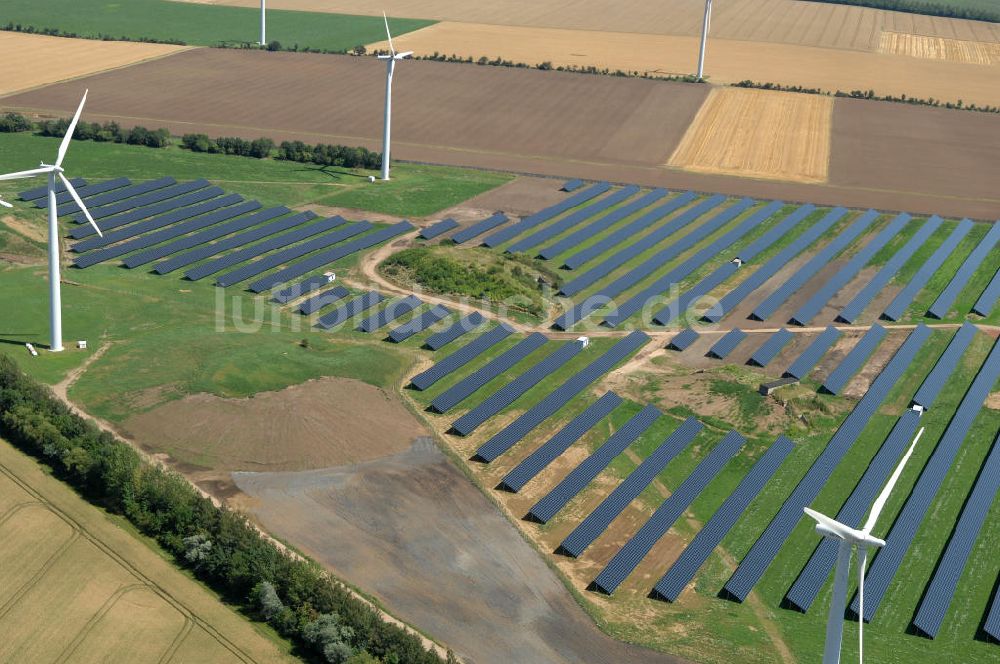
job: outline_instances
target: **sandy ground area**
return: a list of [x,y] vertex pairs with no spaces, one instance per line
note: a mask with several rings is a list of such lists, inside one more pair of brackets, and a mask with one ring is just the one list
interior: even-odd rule
[[518,662],[574,663],[581,662],[678,662],[675,658],[622,644],[600,633],[552,572],[487,499],[453,467],[428,438],[403,453],[362,464],[301,473],[233,473],[237,486],[254,500],[253,512],[270,531],[291,541],[350,582],[366,589],[402,618],[444,640],[462,659],[479,664]]
[[322,378],[276,392],[260,393],[249,399],[228,399],[206,394],[192,395],[131,417],[122,424],[123,433],[151,448],[168,452],[172,457],[201,466],[219,470],[302,470],[364,461],[406,450],[415,438],[426,434],[426,430],[394,395],[360,381],[340,378]]
[[979,42],[884,31],[881,35],[878,49],[878,53],[883,53],[930,59],[947,60],[980,65],[1000,64],[1000,44],[985,42]]
[[171,45],[74,39],[0,31],[0,61],[4,61],[4,73],[0,81],[0,96],[122,67],[188,50],[189,47]]

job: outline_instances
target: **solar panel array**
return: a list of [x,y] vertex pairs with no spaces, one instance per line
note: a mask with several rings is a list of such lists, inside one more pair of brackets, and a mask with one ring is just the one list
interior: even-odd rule
[[[890,582],[901,564],[926,513],[933,502],[964,440],[1000,375],[1000,340],[994,344],[990,353],[964,397],[917,481],[885,540],[887,544],[879,550],[865,578],[866,587],[865,620],[870,623],[878,609]],[[850,608],[857,613],[856,601]]]
[[289,302],[323,287],[331,282],[331,276],[322,275],[316,275],[298,283],[273,293],[272,299],[277,302],[284,304]]
[[462,244],[508,221],[508,219],[503,213],[497,212],[492,216],[454,234],[451,239],[457,244]]
[[[439,361],[435,365],[411,379],[411,383],[417,390],[426,390],[439,380],[464,366],[487,350],[512,334],[514,330],[506,324],[502,323],[476,338],[450,355]],[[543,340],[545,335],[539,335]]]
[[360,296],[356,297],[338,308],[320,317],[315,326],[325,329],[330,329],[371,308],[382,302],[386,298],[376,291],[370,291]]
[[463,317],[451,325],[447,328],[429,336],[425,341],[424,345],[431,350],[436,351],[474,329],[481,325],[485,322],[485,318],[478,312],[475,312]]
[[390,302],[386,308],[367,318],[358,325],[357,330],[368,333],[373,332],[419,307],[422,303],[420,299],[413,295],[409,295],[404,298]]
[[475,455],[488,463],[509,449],[543,421],[548,418],[597,379],[610,371],[620,362],[644,346],[650,340],[647,335],[637,330],[617,342],[608,350],[566,381],[527,411],[481,446]]
[[983,625],[983,631],[997,641],[1000,641],[1000,593],[996,593],[994,597],[986,618]]
[[993,224],[986,235],[963,262],[952,279],[928,310],[927,314],[932,317],[940,319],[946,317],[952,305],[977,270],[1000,240],[1000,224]]
[[816,365],[827,351],[839,337],[841,333],[838,329],[832,326],[828,326],[799,356],[784,373],[785,376],[790,376],[800,380],[804,378]]
[[651,405],[647,405],[613,434],[596,450],[586,459],[577,466],[554,488],[530,509],[527,518],[540,523],[546,523],[582,490],[620,454],[660,417],[660,411]]
[[829,374],[821,387],[830,394],[837,395],[852,377],[868,359],[887,334],[886,328],[874,323],[865,334],[844,358],[838,366]]
[[[84,202],[91,212],[96,208],[114,203],[130,197],[135,197],[177,184],[173,177],[164,177],[158,179],[124,187],[92,197]],[[80,208],[73,200],[57,207],[57,215],[62,216],[79,212]],[[79,221],[76,217],[77,223],[86,223]]]
[[[83,200],[99,194],[130,185],[131,181],[126,177],[121,177],[83,186],[75,186],[76,192]],[[71,193],[63,187],[60,181],[60,192],[56,195],[57,212],[60,205],[73,201]],[[48,207],[48,198],[44,195],[35,201],[35,206],[44,209]]]
[[348,297],[350,293],[345,287],[338,285],[313,296],[301,303],[297,309],[302,315],[310,315],[333,303]]
[[985,317],[990,315],[994,306],[1000,295],[1000,268],[998,268],[994,275],[972,308],[972,312]]
[[[42,186],[23,191],[18,194],[19,198],[24,201],[32,201],[41,198],[47,197],[48,189],[47,185]],[[81,188],[87,185],[87,181],[82,178],[68,178],[72,185],[79,190]],[[66,187],[61,180],[57,180],[56,185],[56,190],[57,194],[67,191]],[[46,206],[44,204],[38,207]]]
[[941,218],[935,215],[928,219],[907,243],[892,256],[872,279],[855,296],[840,312],[837,317],[838,322],[854,323],[874,298],[889,282],[899,271],[908,260],[922,247],[943,222]]
[[389,339],[394,342],[399,343],[425,330],[432,325],[450,314],[450,310],[443,306],[439,305],[435,306],[415,317],[410,321],[396,328],[389,333]]
[[[112,228],[165,211],[174,209],[193,199],[181,196],[206,189],[213,196],[223,193],[220,187],[210,187],[207,180],[202,179],[191,182],[176,184],[137,196],[131,197],[100,207],[88,207],[93,219],[100,220],[107,218],[102,224],[102,228]],[[88,235],[95,232],[89,225],[73,231]],[[86,223],[86,217],[80,212],[73,216],[77,223]],[[180,197],[180,200],[171,200]]]
[[695,341],[697,340],[700,335],[694,330],[691,328],[686,328],[673,337],[666,347],[669,349],[683,351]]
[[889,391],[900,379],[930,335],[930,329],[921,325],[912,332],[872,384],[869,390],[843,422],[759,538],[755,542],[725,586],[725,591],[741,603],[760,579],[803,514],[803,508],[812,503],[838,464],[860,435],[887,396]]
[[935,637],[948,610],[969,556],[982,528],[1000,485],[1000,434],[998,434],[956,524],[950,540],[922,599],[913,623],[922,632],[931,638]]
[[707,354],[710,357],[718,359],[724,359],[749,335],[745,332],[737,328],[731,330],[727,333],[717,342],[711,347]]
[[938,395],[944,386],[971,342],[977,333],[977,327],[967,321],[953,336],[947,347],[926,377],[911,401],[926,410],[932,407]]
[[654,598],[674,602],[714,550],[781,465],[794,448],[794,443],[786,436],[779,436],[745,476],[737,487],[707,522],[655,586],[652,594]]
[[622,403],[622,398],[610,390],[595,402],[591,404],[547,441],[506,474],[500,482],[499,487],[505,490],[516,493],[574,443]]
[[486,238],[483,242],[486,247],[494,248],[538,225],[609,190],[611,186],[609,182],[600,182],[554,205],[526,217]]
[[674,458],[688,446],[704,426],[694,418],[688,418],[622,482],[564,539],[557,549],[558,553],[578,558],[588,546],[603,533],[610,524],[653,480],[665,467]]
[[568,181],[563,185],[561,189],[566,192],[571,192],[584,185],[583,180],[577,179],[572,180]]
[[433,239],[459,226],[458,222],[451,218],[447,218],[442,220],[422,229],[418,235],[418,237],[425,239]]
[[730,431],[709,453],[657,509],[636,533],[615,555],[594,580],[593,584],[598,591],[611,595],[670,528],[722,469],[737,453],[746,441],[737,431]]
[[784,328],[782,328],[771,335],[749,359],[748,364],[755,365],[762,368],[767,366],[783,349],[793,339],[793,333]]

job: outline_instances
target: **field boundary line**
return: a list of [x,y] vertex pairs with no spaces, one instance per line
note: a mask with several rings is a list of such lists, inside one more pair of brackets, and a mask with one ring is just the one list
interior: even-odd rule
[[56,659],[56,664],[61,664],[66,661],[75,651],[86,637],[101,620],[113,607],[121,596],[130,591],[137,588],[143,589],[147,587],[142,583],[133,583],[120,586],[107,598],[98,611],[91,615],[88,620]]
[[178,634],[167,649],[163,654],[157,664],[170,664],[179,648],[196,626],[194,622],[185,617],[185,622]]

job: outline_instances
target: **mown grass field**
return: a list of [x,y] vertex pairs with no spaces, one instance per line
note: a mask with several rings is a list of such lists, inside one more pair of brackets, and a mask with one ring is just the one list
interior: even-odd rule
[[[162,0],[129,0],[118,3],[107,3],[96,0],[9,0],[0,19],[0,27],[10,24],[74,33],[82,37],[140,40],[180,41],[190,45],[213,46],[227,44],[256,43],[259,39],[260,11],[255,9]],[[380,17],[268,9],[267,14],[267,41],[278,41],[282,46],[337,51],[342,51],[384,39],[385,29]],[[413,19],[393,19],[390,26],[395,34],[403,34],[430,25],[435,22]]]

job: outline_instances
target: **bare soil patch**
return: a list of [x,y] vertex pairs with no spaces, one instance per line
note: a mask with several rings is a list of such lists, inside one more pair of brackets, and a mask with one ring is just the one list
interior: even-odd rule
[[328,377],[274,392],[260,393],[249,399],[229,399],[206,394],[191,395],[129,418],[122,425],[125,434],[149,448],[164,450],[177,460],[198,466],[220,470],[300,470],[360,462],[392,454],[407,449],[414,439],[427,432],[395,395],[356,380]]
[[34,226],[11,215],[5,215],[0,221],[11,230],[23,236],[28,239],[38,242],[47,242],[47,230],[39,226]]
[[523,216],[535,212],[565,199],[566,193],[560,190],[565,181],[552,178],[521,176],[501,186],[479,195],[441,213],[440,217],[452,217],[461,223],[467,221],[477,221],[497,211],[503,211],[509,215]]

